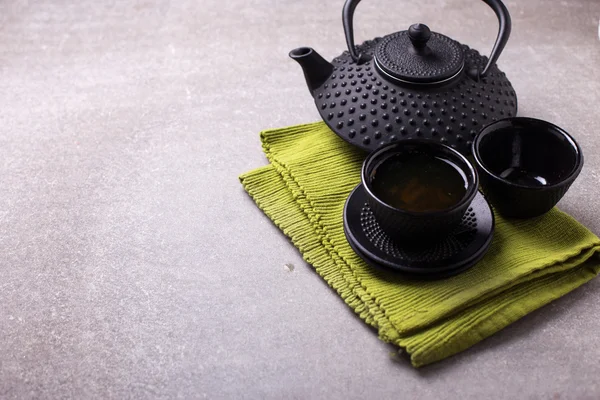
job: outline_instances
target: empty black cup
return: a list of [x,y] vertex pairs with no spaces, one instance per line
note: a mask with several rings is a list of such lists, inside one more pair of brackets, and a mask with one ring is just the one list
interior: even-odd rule
[[[434,240],[442,239],[459,225],[463,216],[477,193],[478,187],[478,179],[476,170],[468,160],[457,151],[447,146],[432,141],[416,140],[407,140],[385,146],[371,153],[365,160],[362,168],[361,177],[368,203],[376,219],[383,231],[394,239],[415,243],[420,242],[427,244]],[[407,155],[411,154],[419,153],[441,159],[451,163],[463,177],[465,186],[465,193],[461,199],[449,208],[437,211],[430,211],[418,212],[397,208],[380,199],[374,191],[372,183],[374,178],[376,169],[391,157]]]
[[507,217],[528,218],[541,215],[552,209],[563,196],[581,171],[583,164],[583,156],[580,147],[572,137],[562,129],[548,122],[536,119],[516,117],[500,120],[485,127],[474,140],[472,150],[477,166],[483,191],[486,196],[500,214]]

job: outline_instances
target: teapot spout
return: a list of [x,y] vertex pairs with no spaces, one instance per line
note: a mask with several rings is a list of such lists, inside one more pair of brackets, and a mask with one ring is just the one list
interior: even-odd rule
[[290,57],[299,63],[303,70],[304,74],[309,90],[312,94],[314,90],[321,86],[329,77],[333,71],[333,65],[327,61],[314,50],[308,47],[302,47],[292,50],[289,54]]

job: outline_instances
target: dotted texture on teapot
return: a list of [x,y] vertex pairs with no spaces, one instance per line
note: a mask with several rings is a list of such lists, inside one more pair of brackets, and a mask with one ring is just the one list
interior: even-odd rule
[[[347,51],[332,61],[334,68],[332,75],[314,93],[315,102],[323,119],[331,129],[345,140],[367,151],[371,151],[389,143],[412,138],[430,139],[448,145],[466,155],[470,154],[472,140],[485,125],[502,118],[515,116],[517,111],[517,101],[515,92],[505,74],[494,65],[487,76],[476,82],[463,73],[449,84],[443,87],[402,87],[386,80],[373,65],[373,59],[357,66]],[[464,54],[465,70],[474,68],[483,69],[488,59],[467,46],[461,44]],[[374,49],[382,39],[378,38],[360,45],[360,52],[372,56]]]

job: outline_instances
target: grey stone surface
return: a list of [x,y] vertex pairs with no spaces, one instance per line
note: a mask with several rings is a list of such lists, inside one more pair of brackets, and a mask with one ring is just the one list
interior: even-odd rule
[[[340,17],[342,1],[290,0],[24,1],[0,1],[0,271],[0,398],[249,398],[596,399],[600,397],[600,281],[596,280],[522,320],[458,356],[418,371],[389,355],[394,350],[376,337],[302,260],[298,252],[254,205],[238,183],[237,174],[265,164],[257,134],[262,129],[317,120],[298,66],[286,56],[290,48],[310,44],[329,59],[345,49]],[[512,81],[520,99],[520,114],[551,120],[573,133],[584,149],[587,166],[560,206],[600,235],[599,203],[600,157],[598,105],[600,101],[600,44],[598,37],[600,4],[597,0],[523,1],[507,1],[513,17],[513,35],[499,64]],[[399,30],[418,21],[487,53],[497,30],[493,12],[476,0],[430,0],[426,1],[366,0],[358,7],[356,23],[358,41]]]

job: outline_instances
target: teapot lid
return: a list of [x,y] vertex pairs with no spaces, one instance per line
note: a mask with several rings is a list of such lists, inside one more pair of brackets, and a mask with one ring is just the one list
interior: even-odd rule
[[414,24],[408,30],[394,33],[383,38],[375,50],[375,66],[384,76],[392,81],[405,82],[419,84],[426,84],[439,83],[451,79],[459,74],[464,67],[464,55],[460,44],[444,35],[433,32],[424,24]]

